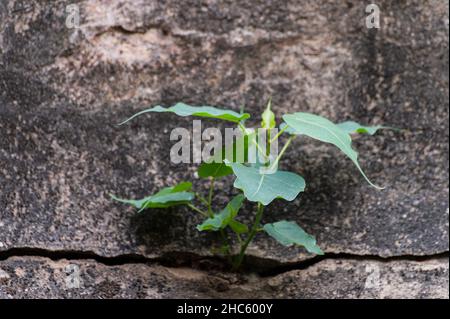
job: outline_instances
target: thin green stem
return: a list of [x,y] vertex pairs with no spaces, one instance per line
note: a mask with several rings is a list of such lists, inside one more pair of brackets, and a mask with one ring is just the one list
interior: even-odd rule
[[220,234],[223,244],[223,245],[225,248],[225,253],[227,258],[230,263],[231,261],[230,247],[229,239],[224,229],[222,229],[220,230]]
[[288,125],[285,125],[284,128],[279,131],[270,141],[270,143],[272,143],[279,138],[282,134],[288,127]]
[[208,201],[200,194],[196,192],[195,195],[204,205],[208,206]]
[[241,130],[244,134],[246,134],[246,130],[247,130],[245,126],[240,122],[239,121],[238,125]]
[[[212,209],[212,203],[214,191],[215,181],[215,177],[212,177],[211,179],[208,197],[207,204],[208,213],[207,214],[210,218],[214,218],[214,213]],[[221,229],[219,233],[222,241],[222,243],[225,248],[225,253],[227,257],[227,259],[230,259],[230,245],[228,237],[224,229]]]
[[297,136],[293,135],[288,139],[288,140],[275,160],[271,166],[270,169],[273,169],[279,162],[281,158],[284,154],[294,138]]
[[209,214],[206,212],[205,212],[192,204],[189,203],[186,205],[195,211],[199,213],[205,217],[209,217]]
[[243,242],[241,237],[239,233],[236,233],[236,238],[237,238],[240,245],[242,245]]
[[[260,153],[264,156],[266,156],[264,151],[255,139],[252,139],[252,143],[256,146],[259,152]],[[238,123],[238,124],[240,128],[246,136],[247,134],[248,136],[247,132],[247,130],[246,128],[242,123]]]
[[254,224],[253,224],[250,232],[243,244],[241,245],[240,252],[235,261],[233,265],[233,270],[237,270],[240,266],[241,265],[245,255],[245,252],[248,246],[258,231],[259,227],[262,217],[264,209],[264,206],[260,203],[258,203],[257,214],[256,213]]
[[211,217],[213,216],[212,205],[213,194],[214,190],[215,179],[213,176],[211,179],[209,193],[207,203],[208,213]]

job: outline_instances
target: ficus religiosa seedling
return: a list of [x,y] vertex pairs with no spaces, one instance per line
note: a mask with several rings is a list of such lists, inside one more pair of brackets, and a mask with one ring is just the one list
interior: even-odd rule
[[[257,233],[264,232],[285,246],[301,246],[313,254],[323,254],[314,237],[307,233],[295,222],[283,220],[272,223],[262,224],[264,208],[276,199],[293,200],[305,189],[305,180],[299,175],[293,172],[278,170],[278,163],[296,137],[303,135],[334,145],[347,155],[370,185],[378,189],[382,189],[370,181],[358,163],[358,154],[352,147],[352,135],[360,133],[372,135],[383,126],[367,127],[351,121],[335,124],[323,117],[308,113],[299,112],[283,115],[280,127],[276,129],[276,121],[270,101],[262,115],[261,129],[257,133],[252,129],[246,127],[245,123],[251,114],[207,106],[191,106],[180,102],[169,108],[158,106],[139,112],[121,124],[125,123],[138,116],[150,112],[168,112],[183,116],[191,116],[218,119],[233,123],[241,133],[233,142],[217,150],[198,167],[198,177],[210,180],[209,192],[204,195],[192,190],[192,182],[182,182],[174,186],[164,188],[151,196],[138,200],[126,200],[112,196],[115,200],[132,205],[140,211],[153,208],[166,208],[179,205],[185,205],[206,218],[197,228],[201,232],[218,232],[223,242],[222,250],[232,264],[233,269],[238,269],[242,262],[247,248]],[[215,180],[230,175],[234,175],[234,186],[240,193],[229,201],[223,209],[217,211],[213,202]],[[236,219],[245,199],[256,204],[256,210],[252,225],[246,225]],[[289,137],[280,152],[272,152],[272,146],[276,145],[281,134],[288,134]],[[229,239],[233,234],[239,244],[238,254],[233,254]]]

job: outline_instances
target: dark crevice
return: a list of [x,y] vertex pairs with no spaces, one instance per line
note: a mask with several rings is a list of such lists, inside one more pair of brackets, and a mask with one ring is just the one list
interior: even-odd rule
[[160,257],[154,258],[147,257],[139,254],[123,254],[115,256],[102,256],[92,251],[66,250],[51,250],[40,248],[24,247],[12,248],[4,251],[0,251],[0,262],[15,257],[36,257],[47,258],[53,261],[64,260],[77,260],[81,261],[92,260],[107,266],[118,266],[130,264],[136,264],[159,265],[169,267],[189,267],[201,270],[218,270],[227,271],[229,267],[224,259],[216,257],[201,256],[193,253],[179,252],[173,252],[163,253]]
[[124,26],[120,25],[114,25],[110,26],[107,28],[98,32],[94,35],[94,38],[97,38],[105,34],[110,33],[115,33],[120,34],[125,36],[137,34],[144,34],[149,31],[153,29],[159,31],[162,35],[167,36],[171,35],[170,34],[170,27],[169,29],[166,25],[160,24],[153,24],[138,28],[133,29],[129,29]]
[[[224,259],[217,257],[200,256],[193,253],[186,253],[176,252],[166,253],[157,258],[151,258],[136,254],[125,254],[109,257],[101,256],[94,252],[90,251],[62,250],[55,251],[39,248],[23,247],[21,248],[14,248],[0,252],[0,261],[4,261],[13,257],[37,257],[46,258],[56,261],[64,259],[67,260],[93,260],[99,263],[109,266],[117,266],[131,264],[149,264],[160,265],[168,267],[189,267],[201,270],[230,271]],[[317,256],[302,261],[290,263],[284,263],[274,260],[261,258],[252,256],[247,256],[240,273],[256,273],[263,277],[270,277],[295,270],[303,270],[323,261],[328,260],[348,260],[371,261],[385,262],[400,261],[405,261],[424,262],[438,259],[449,258],[449,251],[441,253],[421,256],[411,255],[406,255],[387,257],[383,257],[375,255],[360,255],[345,253],[326,253],[325,255]]]
[[94,260],[100,263],[110,266],[114,266],[137,263],[147,263],[154,262],[154,260],[137,254],[126,254],[110,257],[101,256],[91,251],[61,250],[56,251],[39,248],[23,247],[19,248],[14,248],[4,251],[0,251],[0,262],[12,257],[41,257],[48,258],[54,261],[63,259],[72,260]]
[[376,255],[359,255],[347,253],[326,253],[325,255],[317,256],[311,258],[303,261],[291,263],[281,263],[273,262],[272,266],[270,267],[261,268],[258,272],[261,276],[266,277],[275,276],[287,272],[295,270],[304,270],[320,262],[327,260],[345,260],[368,261],[387,262],[400,261],[423,262],[445,258],[449,259],[449,251],[446,252],[428,255],[403,255],[387,257],[383,257]]

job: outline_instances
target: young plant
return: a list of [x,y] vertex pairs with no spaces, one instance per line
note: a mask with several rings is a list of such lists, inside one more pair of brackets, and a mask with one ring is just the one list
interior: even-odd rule
[[[169,108],[158,106],[139,112],[120,124],[125,123],[140,115],[150,112],[168,112],[183,116],[192,116],[219,119],[233,123],[242,131],[242,136],[213,157],[199,166],[198,177],[210,180],[209,194],[203,195],[192,190],[192,183],[186,181],[171,187],[164,188],[155,194],[139,200],[126,200],[111,196],[115,200],[132,205],[140,211],[151,208],[165,208],[184,204],[204,217],[205,221],[197,226],[198,231],[218,232],[222,239],[222,251],[236,270],[242,264],[247,248],[257,233],[264,232],[285,246],[301,246],[313,254],[323,254],[314,237],[307,233],[293,221],[282,220],[274,223],[262,224],[264,208],[276,199],[293,200],[305,189],[305,180],[299,175],[293,172],[277,170],[278,163],[296,137],[303,135],[334,145],[350,158],[367,182],[376,189],[382,189],[370,181],[358,163],[358,154],[351,146],[353,134],[364,133],[372,135],[379,129],[386,128],[382,126],[367,127],[351,121],[335,124],[323,117],[308,113],[299,112],[283,115],[279,132],[276,128],[276,120],[269,101],[266,109],[262,114],[261,127],[267,131],[263,146],[253,130],[246,128],[245,121],[251,116],[247,113],[240,113],[209,106],[191,106],[180,102]],[[230,200],[222,210],[217,211],[213,204],[215,180],[232,174],[235,176],[234,185],[241,193]],[[246,225],[238,221],[237,217],[245,199],[256,204],[256,212],[252,225]],[[289,138],[275,158],[270,158],[270,145],[278,141],[279,137],[284,133],[289,134]],[[236,160],[237,155],[226,150],[236,151],[238,144],[244,147],[244,161]],[[229,236],[234,234],[239,244],[238,254],[233,254]],[[249,146],[256,146],[258,161],[250,161]]]

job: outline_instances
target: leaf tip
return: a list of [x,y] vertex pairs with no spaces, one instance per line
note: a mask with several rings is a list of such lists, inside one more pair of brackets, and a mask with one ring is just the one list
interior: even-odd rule
[[383,190],[387,187],[385,186],[380,186],[375,184],[368,179],[367,176],[364,176],[366,180],[369,184],[371,186],[377,189],[378,190]]
[[322,256],[326,254],[324,252],[320,247],[316,246],[316,247],[313,252],[312,250],[311,252],[317,255],[318,255]]

